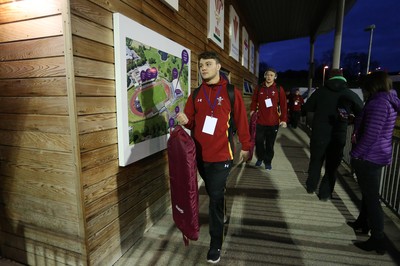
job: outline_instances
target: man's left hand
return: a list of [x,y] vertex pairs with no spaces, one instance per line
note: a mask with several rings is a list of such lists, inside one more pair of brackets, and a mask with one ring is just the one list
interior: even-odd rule
[[287,127],[287,123],[283,121],[281,122],[280,123],[280,127],[281,125],[284,129],[285,128]]
[[244,159],[243,160],[243,162],[247,162],[247,161],[249,157],[249,151],[247,151],[241,150],[240,154],[240,158]]

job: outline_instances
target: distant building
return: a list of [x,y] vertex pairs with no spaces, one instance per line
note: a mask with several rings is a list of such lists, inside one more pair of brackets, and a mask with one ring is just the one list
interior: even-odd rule
[[126,48],[126,58],[129,59],[136,60],[140,58],[135,51],[130,49],[127,46]]

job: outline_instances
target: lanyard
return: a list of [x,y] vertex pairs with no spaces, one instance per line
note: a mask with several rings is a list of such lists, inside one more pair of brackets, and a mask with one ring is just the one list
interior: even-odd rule
[[[266,98],[272,98],[274,89],[272,86],[272,85],[269,87],[265,86],[264,88],[263,86],[264,93],[266,94]],[[271,93],[268,92],[271,91]],[[271,88],[270,90],[268,89]],[[270,94],[272,95],[269,95]]]
[[216,103],[222,88],[222,86],[221,84],[218,90],[214,99],[213,103],[211,103],[211,101],[207,94],[203,84],[202,88],[203,90],[203,92],[208,103],[211,109],[211,116],[213,116],[213,112],[216,105]]

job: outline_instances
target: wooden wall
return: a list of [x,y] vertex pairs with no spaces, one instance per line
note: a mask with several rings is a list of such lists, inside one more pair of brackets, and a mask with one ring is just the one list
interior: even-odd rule
[[79,161],[77,161],[77,138],[72,126],[76,123],[74,104],[75,94],[68,85],[68,81],[71,77],[68,72],[68,57],[66,35],[67,5],[61,1],[45,1],[18,2],[2,0],[0,4],[0,151],[1,166],[0,177],[1,254],[27,264],[46,265],[55,261],[67,264],[86,264],[86,251],[84,223],[81,205],[81,193],[79,175]]
[[[114,64],[114,49],[112,13],[118,12],[169,38],[191,50],[191,87],[197,87],[197,55],[204,50],[214,50],[220,53],[223,67],[230,72],[231,82],[242,89],[244,78],[256,84],[257,78],[228,55],[229,48],[229,4],[235,5],[235,0],[225,0],[225,46],[223,50],[207,39],[207,0],[179,0],[179,12],[174,12],[158,0],[139,1],[135,0],[48,0],[39,5],[40,0],[21,0],[20,5],[36,2],[36,7],[16,9],[17,4],[10,0],[0,0],[0,156],[1,162],[0,183],[1,255],[32,265],[68,264],[73,265],[111,265],[142,236],[145,231],[164,214],[169,207],[168,159],[165,150],[125,167],[118,166]],[[242,23],[246,20],[236,7]],[[251,38],[251,29],[247,27]]]

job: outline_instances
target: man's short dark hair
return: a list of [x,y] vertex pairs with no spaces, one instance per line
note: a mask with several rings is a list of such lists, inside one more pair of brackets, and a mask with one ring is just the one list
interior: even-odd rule
[[269,67],[269,69],[268,67],[264,73],[264,78],[267,72],[271,72],[275,73],[276,76],[277,72],[274,68]]
[[216,60],[217,65],[218,64],[220,63],[220,59],[217,53],[213,51],[205,51],[201,53],[198,57],[199,61],[201,59],[212,59]]

